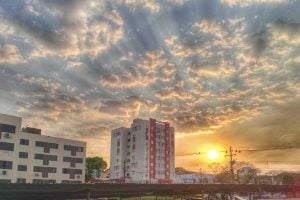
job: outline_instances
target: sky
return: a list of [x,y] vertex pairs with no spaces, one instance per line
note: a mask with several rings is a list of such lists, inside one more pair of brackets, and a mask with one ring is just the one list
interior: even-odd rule
[[[109,162],[110,131],[120,126],[129,126],[134,118],[155,118],[162,121],[169,121],[176,130],[176,165],[190,169],[206,168],[208,160],[199,156],[180,156],[182,155],[212,149],[224,150],[232,146],[236,149],[287,146],[300,146],[300,1],[292,0],[106,0],[93,1],[69,0],[0,0],[0,112],[23,117],[23,125],[41,128],[43,134],[86,141],[88,146],[88,156],[102,156]],[[299,149],[250,153],[238,153],[236,160],[260,164],[262,168],[278,169],[300,169]]]

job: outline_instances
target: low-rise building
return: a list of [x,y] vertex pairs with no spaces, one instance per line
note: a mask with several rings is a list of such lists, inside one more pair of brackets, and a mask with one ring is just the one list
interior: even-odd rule
[[278,184],[277,180],[275,176],[265,175],[258,175],[256,179],[256,183],[259,184],[268,184],[266,185]]
[[188,172],[190,173],[176,174],[176,183],[193,184],[210,184],[215,183],[215,175],[211,174],[202,173],[192,172]]
[[22,118],[8,115],[0,114],[0,183],[83,183],[85,179],[85,169],[86,143],[79,141],[42,135],[40,129],[32,128],[28,127],[21,129],[22,123]]

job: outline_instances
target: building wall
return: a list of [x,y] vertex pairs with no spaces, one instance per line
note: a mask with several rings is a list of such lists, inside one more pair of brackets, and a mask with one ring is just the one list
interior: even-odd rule
[[[16,126],[16,132],[9,138],[4,137],[5,133],[2,130],[0,142],[9,142],[14,144],[14,151],[0,150],[0,160],[13,162],[11,170],[5,169],[0,164],[0,181],[8,180],[13,183],[22,181],[26,181],[26,183],[49,182],[61,183],[63,182],[67,183],[72,182],[84,182],[85,170],[86,143],[78,141],[35,134],[21,132],[21,118],[4,115],[0,114],[0,124],[10,124]],[[50,143],[52,144],[54,148],[48,148]],[[45,173],[47,169],[52,173]],[[4,175],[4,170],[8,174]]]
[[126,142],[128,135],[129,129],[127,128],[122,127],[112,131],[111,136],[111,148],[110,169],[111,167],[110,174],[110,178],[113,179],[120,179],[124,177],[124,162],[126,158],[125,156],[127,147],[127,142]]
[[[134,119],[130,128],[120,128],[112,130],[111,145],[111,164],[110,179],[120,179],[124,180],[124,171],[125,173],[126,182],[170,182],[174,177],[175,166],[174,159],[174,128],[169,126],[167,123],[158,122],[154,119],[147,120],[139,119]],[[127,148],[119,148],[117,144],[120,139],[122,141],[122,145]],[[117,149],[123,150],[117,154]],[[117,158],[122,161],[118,163],[116,161]],[[125,168],[123,166],[125,160]]]
[[[21,128],[22,118],[1,114],[0,115],[0,124],[5,125],[15,126],[15,131],[11,132],[7,132],[2,129],[0,129],[1,133],[0,138],[0,161],[2,161],[2,165],[6,165],[8,164],[3,164],[3,161],[7,163],[7,161],[13,163],[11,169],[0,170],[0,181],[3,182],[7,182],[5,181],[11,182],[15,182],[16,178],[17,165],[15,165],[13,161],[18,160],[18,141],[19,135]],[[1,145],[4,149],[7,146],[13,146],[13,151],[11,150],[1,150]],[[1,168],[6,167],[4,166],[0,167]]]

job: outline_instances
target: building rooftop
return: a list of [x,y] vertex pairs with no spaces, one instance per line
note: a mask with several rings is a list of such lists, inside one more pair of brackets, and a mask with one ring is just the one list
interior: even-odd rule
[[29,127],[23,127],[22,130],[22,132],[28,133],[41,135],[41,129]]

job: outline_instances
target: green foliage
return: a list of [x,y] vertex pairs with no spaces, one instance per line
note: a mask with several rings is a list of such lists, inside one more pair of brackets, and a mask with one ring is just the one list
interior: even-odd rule
[[293,176],[294,175],[286,172],[282,174],[282,184],[295,184],[295,177]]
[[103,158],[99,157],[90,157],[86,158],[86,173],[85,178],[86,176],[86,181],[88,181],[92,179],[93,170],[99,170],[101,172],[107,168],[107,164],[105,160]]

